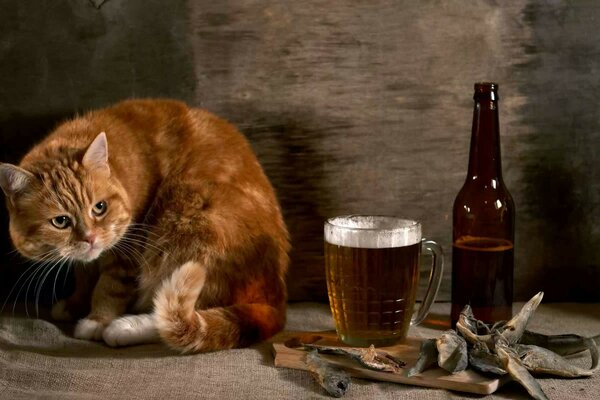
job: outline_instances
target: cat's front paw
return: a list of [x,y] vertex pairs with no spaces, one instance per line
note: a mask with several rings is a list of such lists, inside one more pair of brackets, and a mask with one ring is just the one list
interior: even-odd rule
[[142,314],[140,315],[130,315],[122,317],[112,321],[105,329],[102,336],[106,344],[113,347],[133,345],[147,343],[154,343],[160,341],[159,335],[154,322],[152,314]]
[[75,328],[74,334],[75,338],[87,340],[94,340],[98,341],[102,340],[102,334],[105,329],[105,325],[97,321],[92,319],[85,318],[80,320],[77,324]]
[[67,303],[65,299],[60,300],[52,306],[51,315],[52,318],[57,321],[62,321],[64,322],[69,321],[73,321],[73,317],[67,308]]

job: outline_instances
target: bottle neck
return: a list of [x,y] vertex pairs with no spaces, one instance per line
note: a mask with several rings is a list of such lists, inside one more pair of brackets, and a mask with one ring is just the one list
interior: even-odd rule
[[468,171],[467,180],[483,180],[487,181],[492,180],[502,181],[500,146],[499,129],[498,106],[497,100],[493,98],[476,98],[475,101]]

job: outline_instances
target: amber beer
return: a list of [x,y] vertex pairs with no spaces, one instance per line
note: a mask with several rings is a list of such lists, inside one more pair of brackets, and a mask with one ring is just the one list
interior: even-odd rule
[[498,85],[494,83],[485,82],[475,84],[473,121],[468,170],[466,179],[454,202],[453,213],[452,304],[451,319],[454,326],[463,307],[467,304],[471,306],[476,318],[488,323],[510,319],[512,314],[514,253],[514,224],[515,208],[513,200],[502,178],[498,108]]
[[356,346],[368,346],[372,344],[379,346],[391,345],[405,338],[412,318],[418,284],[420,255],[422,247],[420,225],[415,221],[396,219],[388,217],[349,216],[329,220],[325,227],[326,278],[330,303],[338,334],[343,342]]

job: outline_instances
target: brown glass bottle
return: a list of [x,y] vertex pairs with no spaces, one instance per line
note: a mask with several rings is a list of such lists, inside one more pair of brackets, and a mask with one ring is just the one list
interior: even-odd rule
[[475,83],[473,122],[468,170],[466,181],[456,197],[453,208],[452,302],[451,318],[454,327],[464,304],[470,304],[476,318],[488,323],[511,318],[512,310],[514,251],[514,221],[515,209],[513,200],[502,179],[500,148],[498,107],[498,85],[494,83]]

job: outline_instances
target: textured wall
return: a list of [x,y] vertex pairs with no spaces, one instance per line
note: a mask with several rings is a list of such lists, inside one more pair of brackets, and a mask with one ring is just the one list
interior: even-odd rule
[[[521,299],[543,289],[550,300],[600,300],[600,227],[599,165],[594,158],[600,144],[598,97],[600,54],[600,5],[591,0],[575,1],[382,1],[307,0],[302,2],[267,0],[182,1],[137,0],[109,0],[98,10],[84,0],[29,1],[0,1],[0,160],[14,161],[61,117],[131,96],[163,96],[179,98],[208,109],[236,123],[249,138],[279,194],[293,238],[294,250],[289,289],[293,299],[323,298],[322,221],[329,216],[348,213],[394,214],[423,220],[425,235],[440,242],[450,255],[452,202],[466,174],[472,112],[472,83],[481,79],[500,82],[500,111],[504,174],[517,206],[516,296]],[[449,298],[449,261],[441,298]]]

